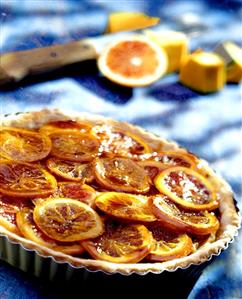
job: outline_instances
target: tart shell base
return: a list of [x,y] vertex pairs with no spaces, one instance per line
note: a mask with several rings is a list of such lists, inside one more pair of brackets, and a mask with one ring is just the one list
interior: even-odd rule
[[[205,268],[209,265],[214,258],[199,265],[192,265],[188,268],[184,269],[178,269],[173,272],[164,271],[160,274],[149,273],[145,275],[134,274],[127,276],[117,273],[112,275],[108,275],[103,272],[93,272],[83,268],[75,268],[66,263],[57,263],[52,257],[42,257],[34,251],[26,250],[18,244],[10,243],[6,237],[0,237],[0,258],[9,264],[27,273],[40,278],[43,283],[47,283],[49,288],[55,288],[55,293],[60,293],[61,296],[75,294],[81,290],[82,293],[88,292],[89,295],[96,295],[97,288],[101,294],[105,294],[105,298],[111,298],[112,294],[118,291],[119,295],[127,295],[127,291],[132,294],[140,295],[151,292],[155,293],[162,292],[162,296],[173,298],[187,298],[192,289]],[[176,286],[174,289],[174,282]]]
[[[76,270],[84,277],[90,275],[90,271],[99,271],[101,276],[104,273],[116,275],[122,274],[126,276],[132,274],[147,275],[152,275],[152,273],[162,274],[173,272],[173,274],[182,271],[187,268],[188,273],[193,269],[199,269],[205,265],[215,255],[219,255],[221,251],[227,248],[237,234],[240,226],[240,217],[233,200],[233,194],[228,184],[207,165],[205,161],[203,165],[214,180],[214,183],[219,187],[221,196],[220,212],[221,216],[217,241],[205,245],[189,256],[166,262],[160,263],[115,264],[113,263],[88,259],[72,257],[38,245],[32,241],[22,238],[15,234],[8,231],[0,226],[0,258],[12,265],[23,270],[34,274],[40,277],[47,277],[51,280],[59,276],[58,272],[60,268],[64,268],[64,279],[67,280],[71,278]],[[11,126],[27,128],[39,128],[44,124],[51,121],[71,119],[74,120],[90,120],[96,123],[118,124],[110,119],[95,115],[91,115],[84,113],[65,113],[55,110],[43,110],[37,112],[23,113],[18,115],[0,116],[0,124],[3,126]],[[163,139],[142,129],[129,124],[124,123],[123,125],[130,130],[135,133],[141,134],[146,140],[151,140],[155,150],[161,146],[163,150],[179,150],[179,146],[175,143]]]

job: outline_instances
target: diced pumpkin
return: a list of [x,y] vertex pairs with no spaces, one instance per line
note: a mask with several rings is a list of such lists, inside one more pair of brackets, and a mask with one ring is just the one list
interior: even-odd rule
[[196,51],[189,56],[183,64],[180,71],[180,82],[186,86],[199,92],[206,93],[215,92],[223,88],[226,80],[225,65],[224,60],[218,55],[214,53],[210,52]]
[[138,12],[114,12],[109,15],[107,28],[106,29],[106,33],[113,33],[123,31],[134,30],[143,29],[152,26],[156,25],[161,20],[157,17],[151,17],[142,13]]
[[188,48],[188,39],[185,34],[181,32],[171,31],[163,31],[157,32],[150,30],[145,30],[145,34],[151,39],[155,42],[166,51],[168,58],[168,66],[167,73],[179,71],[182,62],[187,56],[189,51]]

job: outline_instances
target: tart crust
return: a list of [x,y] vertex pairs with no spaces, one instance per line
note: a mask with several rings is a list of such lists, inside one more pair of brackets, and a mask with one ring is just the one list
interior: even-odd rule
[[[197,265],[202,263],[211,259],[213,255],[219,255],[221,251],[227,248],[237,234],[240,227],[241,220],[233,197],[233,193],[230,187],[226,181],[211,169],[206,161],[201,160],[203,167],[208,173],[212,182],[218,190],[221,198],[219,209],[221,215],[220,220],[220,228],[217,235],[217,240],[211,243],[207,243],[188,256],[161,263],[148,263],[126,264],[120,264],[90,259],[78,258],[59,252],[54,251],[46,247],[41,246],[31,241],[17,235],[0,226],[0,234],[3,238],[7,238],[10,242],[18,244],[27,250],[33,250],[39,255],[43,257],[51,257],[58,263],[67,263],[71,266],[77,268],[85,268],[91,271],[101,271],[112,274],[119,273],[126,275],[133,273],[144,275],[150,272],[155,273],[160,273],[164,271],[174,271],[179,268],[186,268],[193,264]],[[39,128],[49,122],[61,120],[91,121],[95,124],[104,124],[114,126],[119,126],[132,132],[140,135],[144,139],[150,143],[153,151],[165,150],[166,151],[185,151],[179,145],[174,142],[168,141],[160,137],[148,132],[141,128],[127,123],[121,123],[102,116],[85,113],[63,112],[59,110],[50,110],[44,109],[44,110],[33,112],[28,112],[3,116],[0,117],[0,126],[10,126],[22,128],[35,129]]]

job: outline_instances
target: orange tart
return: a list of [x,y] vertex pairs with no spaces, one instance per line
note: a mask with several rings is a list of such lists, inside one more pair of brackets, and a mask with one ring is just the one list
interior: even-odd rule
[[17,243],[22,249],[32,250],[44,257],[52,257],[56,262],[65,263],[75,267],[114,273],[128,274],[133,273],[145,274],[149,272],[160,273],[165,270],[171,271],[207,261],[214,255],[219,254],[234,239],[240,225],[240,218],[233,199],[233,194],[228,184],[210,168],[206,162],[172,142],[167,141],[128,123],[122,123],[99,116],[82,113],[65,114],[59,111],[44,110],[37,112],[32,112],[6,116],[1,118],[0,142],[0,234],[5,241]]

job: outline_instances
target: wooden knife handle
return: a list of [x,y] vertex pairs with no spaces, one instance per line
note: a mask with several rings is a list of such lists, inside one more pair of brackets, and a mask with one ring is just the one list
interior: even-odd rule
[[61,45],[56,45],[47,47],[31,49],[31,50],[22,51],[5,53],[0,56],[0,84],[4,84],[10,81],[18,81],[22,79],[26,76],[32,74],[37,74],[56,69],[66,65],[86,60],[93,59],[97,58],[97,52],[94,46],[90,40],[86,39]]

